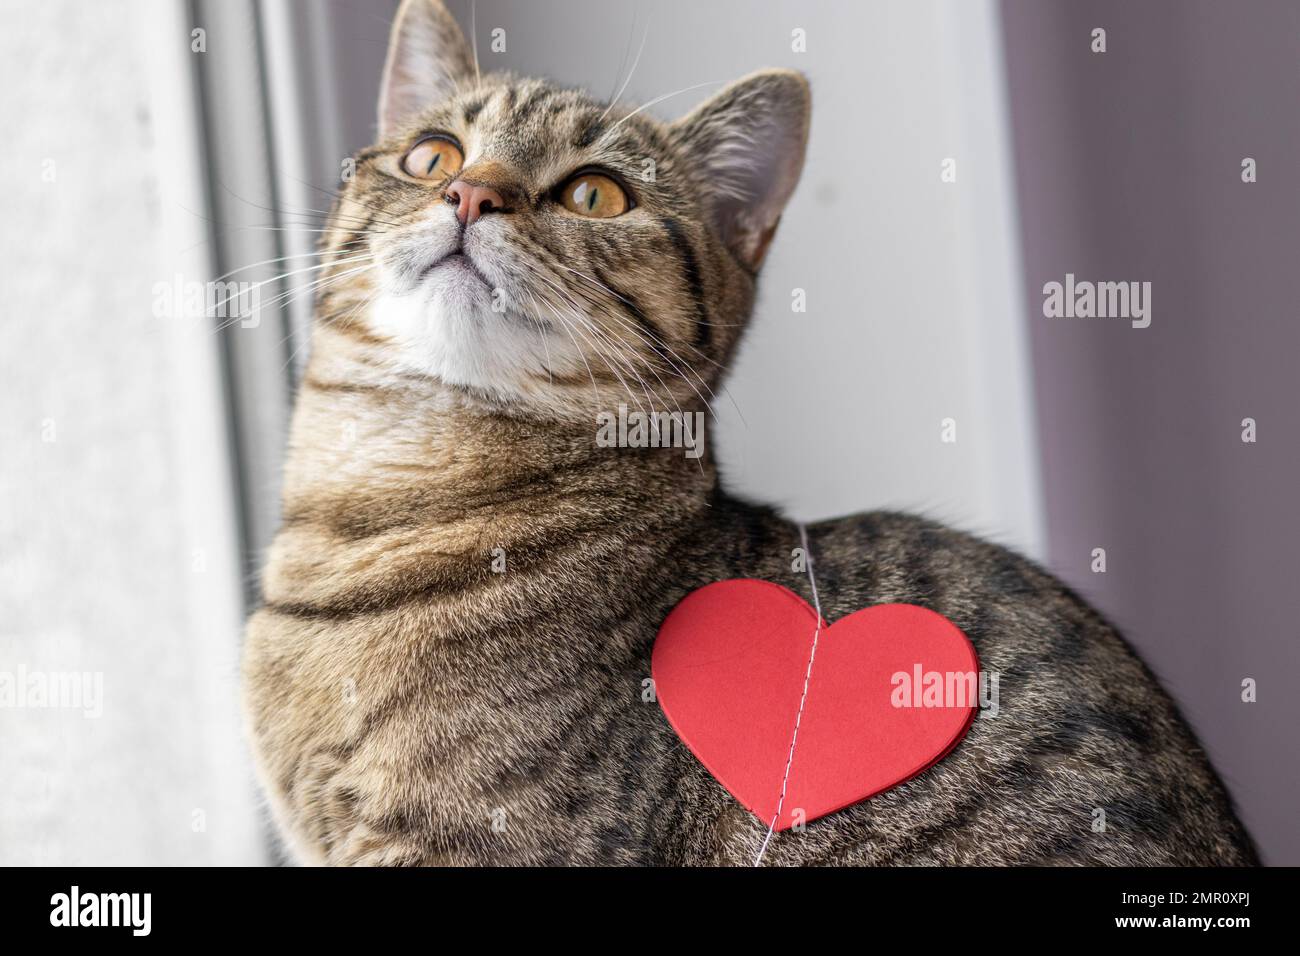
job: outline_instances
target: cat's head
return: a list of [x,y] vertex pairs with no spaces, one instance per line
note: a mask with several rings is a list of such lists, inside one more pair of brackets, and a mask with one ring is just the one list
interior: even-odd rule
[[643,111],[605,103],[543,81],[479,72],[474,52],[439,0],[404,0],[394,25],[379,105],[380,142],[360,154],[331,224],[339,271],[354,269],[341,294],[322,298],[322,320],[356,323],[369,345],[406,374],[427,375],[471,397],[499,407],[548,414],[616,407],[700,407],[729,357],[752,307],[756,274],[803,164],[810,109],[808,83],[793,71],[763,71],[732,84],[680,121],[664,124]]

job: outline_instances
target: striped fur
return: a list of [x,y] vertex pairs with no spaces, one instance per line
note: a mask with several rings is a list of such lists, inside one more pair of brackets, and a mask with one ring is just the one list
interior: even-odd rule
[[[432,0],[410,0],[402,14],[420,49],[457,74],[413,115],[402,71],[391,71],[382,142],[359,155],[325,241],[337,281],[322,288],[309,366],[296,405],[284,481],[284,521],[265,566],[263,604],[249,622],[244,654],[245,710],[262,780],[285,839],[301,862],[337,864],[749,864],[766,830],[710,777],[643,693],[654,635],[667,612],[690,590],[725,577],[763,577],[809,597],[806,577],[790,568],[798,530],[771,510],[739,501],[722,490],[710,450],[698,462],[671,448],[599,448],[594,413],[624,405],[703,410],[752,307],[756,271],[803,158],[808,88],[798,76],[777,70],[744,80],[675,125],[536,81],[474,74],[456,26]],[[1000,717],[979,721],[944,762],[898,788],[772,841],[768,864],[1245,864],[1255,854],[1208,762],[1167,696],[1108,624],[1047,573],[1009,552],[915,517],[874,512],[809,528],[827,619],[881,602],[914,602],[948,616],[971,637],[986,668],[1001,672]],[[512,305],[493,319],[448,297],[419,300],[420,256],[451,229],[441,187],[402,179],[395,167],[412,138],[427,130],[449,131],[468,146],[465,175],[488,178],[508,199],[509,212],[486,217],[473,255]],[[588,164],[613,170],[634,186],[638,209],[616,220],[587,222],[556,210],[552,190],[569,173]],[[400,329],[414,296],[433,320],[493,335],[444,366]],[[570,309],[591,324],[566,344]],[[375,255],[374,267],[344,276],[354,255]],[[639,179],[646,158],[654,159],[654,182]],[[1106,810],[1106,830],[1094,831],[1095,809]],[[755,142],[777,156],[745,156]]]

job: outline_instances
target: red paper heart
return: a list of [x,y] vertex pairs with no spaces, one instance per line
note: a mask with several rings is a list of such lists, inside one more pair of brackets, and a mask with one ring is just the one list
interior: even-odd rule
[[[822,624],[777,829],[818,818],[872,796],[917,775],[942,758],[962,739],[976,713],[978,658],[968,638],[944,616],[914,605],[890,604],[862,609],[830,625]],[[657,698],[675,731],[722,785],[767,826],[777,812],[818,614],[797,595],[782,586],[749,578],[716,582],[692,592],[673,609],[660,628],[653,651],[652,672]],[[939,706],[917,706],[929,673],[942,674],[948,694]],[[894,676],[907,674],[906,686]],[[902,699],[913,706],[895,706]]]

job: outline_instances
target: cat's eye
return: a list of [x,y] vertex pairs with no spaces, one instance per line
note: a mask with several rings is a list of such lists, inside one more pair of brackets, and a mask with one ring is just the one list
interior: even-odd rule
[[441,137],[430,137],[419,142],[407,153],[402,162],[403,171],[414,178],[437,180],[456,175],[461,170],[464,160],[463,154],[458,146],[449,139]]
[[609,218],[620,215],[632,208],[631,200],[625,190],[611,177],[595,172],[586,172],[573,177],[561,189],[560,200],[566,209],[583,216],[594,218]]

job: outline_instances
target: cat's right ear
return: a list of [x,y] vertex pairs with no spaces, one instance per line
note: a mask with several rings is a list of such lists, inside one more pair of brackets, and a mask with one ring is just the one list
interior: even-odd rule
[[764,70],[737,81],[672,125],[691,160],[707,176],[710,189],[708,201],[716,228],[733,252],[753,270],[761,264],[782,212],[799,179],[804,161],[811,111],[810,86],[799,72],[783,69]]
[[474,55],[454,19],[440,0],[403,0],[393,25],[378,105],[379,138],[387,137],[433,103],[451,94],[459,84],[476,75]]

